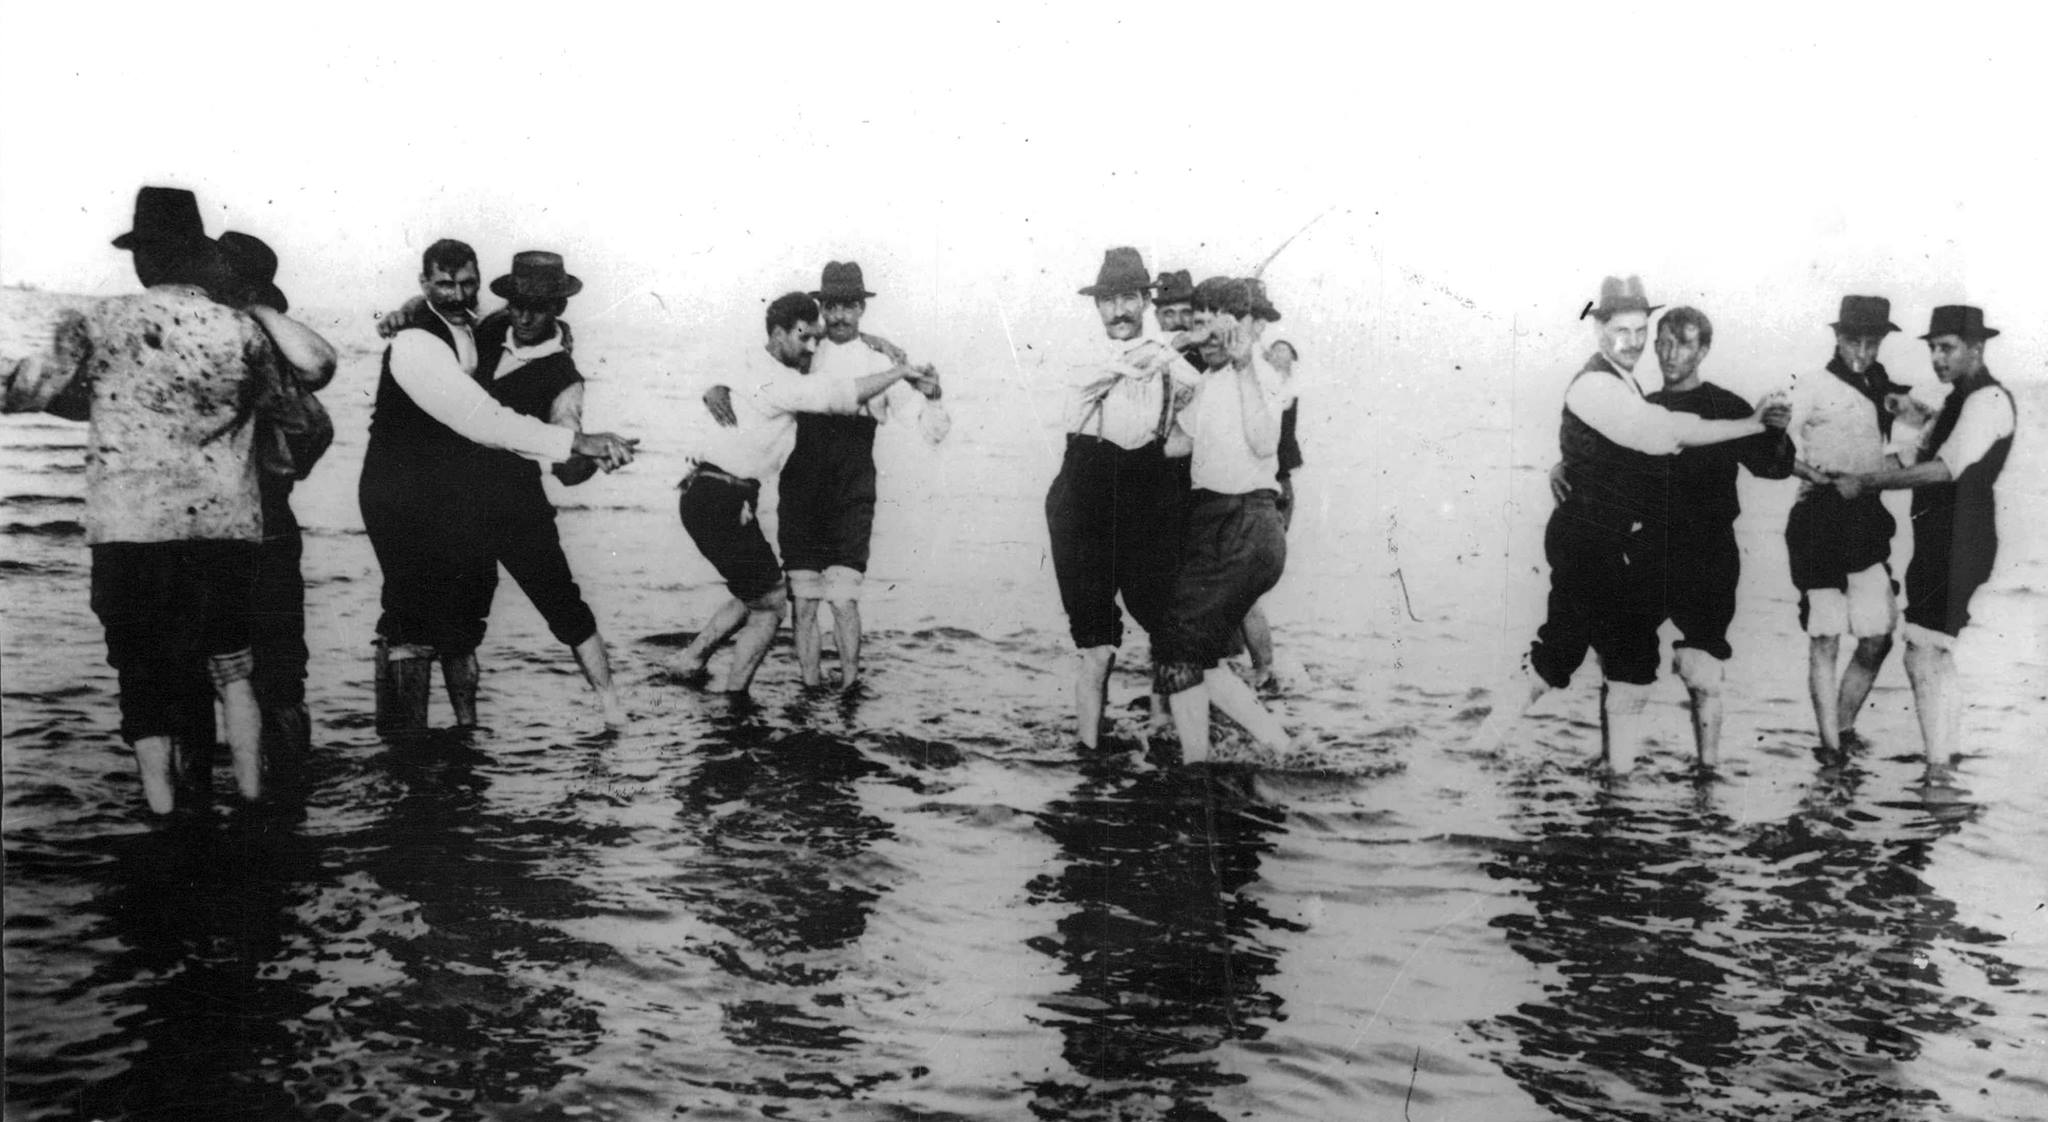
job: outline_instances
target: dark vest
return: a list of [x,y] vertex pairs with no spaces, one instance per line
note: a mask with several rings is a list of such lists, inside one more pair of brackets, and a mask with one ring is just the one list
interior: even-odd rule
[[[1951,533],[1958,518],[1972,522],[1973,532],[1989,531],[1994,505],[1994,485],[2004,466],[2012,444],[2012,435],[1994,442],[1984,455],[1949,483],[1921,486],[1913,490],[1912,511],[1917,541]],[[1923,443],[1924,458],[1932,458],[1949,438],[1960,419],[1966,400],[1973,394],[1993,388],[2007,392],[1986,370],[1965,381],[1956,382]]]
[[[1629,449],[1598,433],[1567,408],[1563,409],[1559,440],[1566,475],[1571,491],[1565,503],[1578,515],[1612,527],[1634,522],[1659,523],[1666,518],[1664,458]],[[1640,391],[1602,356],[1595,354],[1574,378],[1609,377],[1622,380],[1633,394]]]
[[[530,362],[504,377],[495,377],[495,371],[506,353],[502,333],[487,339],[480,332],[478,377],[484,379],[494,398],[515,411],[545,421],[549,420],[553,402],[562,391],[583,381],[571,354],[559,351]],[[538,463],[510,451],[490,450],[487,457],[495,467],[518,475],[539,478],[541,468]]]
[[[366,452],[366,463],[399,457],[414,462],[416,467],[431,467],[434,463],[462,461],[472,458],[482,449],[421,409],[400,386],[390,371],[391,349],[387,346],[383,355]],[[457,350],[451,330],[432,312],[416,317],[411,325],[435,334],[453,353]]]
[[826,502],[874,501],[876,497],[876,471],[873,459],[873,446],[879,421],[866,415],[834,415],[798,413],[796,442],[780,473],[779,490],[783,497],[813,497]]

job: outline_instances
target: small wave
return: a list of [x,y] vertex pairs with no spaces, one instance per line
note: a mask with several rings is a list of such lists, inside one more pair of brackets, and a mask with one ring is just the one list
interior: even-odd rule
[[43,523],[10,523],[0,527],[0,533],[11,535],[66,537],[83,535],[84,529],[82,523],[72,520],[57,520]]

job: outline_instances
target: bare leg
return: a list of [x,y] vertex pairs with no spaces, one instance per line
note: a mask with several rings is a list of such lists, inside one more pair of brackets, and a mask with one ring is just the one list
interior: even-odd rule
[[1680,676],[1686,683],[1690,697],[1692,722],[1698,762],[1702,768],[1712,769],[1718,766],[1718,752],[1723,716],[1722,690],[1726,669],[1721,661],[1702,651],[1692,648],[1680,648],[1675,659]]
[[245,678],[217,685],[216,691],[222,703],[224,734],[230,749],[232,770],[240,793],[245,800],[254,801],[262,798],[265,767],[262,748],[262,715],[251,681]]
[[849,688],[859,680],[862,633],[862,624],[858,602],[850,599],[831,602],[836,640],[841,667],[841,688]]
[[1644,740],[1647,723],[1643,713],[1649,698],[1650,686],[1616,682],[1604,682],[1602,690],[1602,710],[1603,754],[1610,769],[1618,774],[1627,772],[1634,767]]
[[1078,653],[1074,695],[1079,739],[1084,746],[1091,749],[1098,747],[1102,728],[1108,680],[1115,663],[1116,647],[1106,645],[1083,649]]
[[1250,659],[1252,671],[1252,682],[1255,687],[1263,686],[1273,673],[1273,646],[1270,625],[1263,612],[1262,603],[1255,603],[1245,617],[1242,627],[1242,637]]
[[625,725],[625,712],[613,683],[607,649],[600,633],[594,632],[588,639],[572,648],[574,655],[588,682],[596,693],[607,724],[613,727]]
[[157,814],[167,814],[176,808],[176,789],[174,781],[174,767],[178,744],[171,736],[154,736],[138,739],[133,746],[139,773],[148,807]]
[[1955,681],[1956,676],[1952,652],[1933,645],[1908,641],[1905,664],[1926,749],[1927,768],[1929,772],[1948,766],[1959,749],[1960,729],[1960,708]]
[[1840,682],[1837,725],[1839,731],[1845,734],[1853,730],[1856,719],[1870,692],[1881,667],[1893,646],[1893,638],[1889,635],[1860,638]]
[[1261,745],[1276,752],[1285,752],[1292,742],[1279,719],[1262,705],[1252,687],[1226,668],[1216,667],[1205,671],[1204,680],[1212,704],[1220,711],[1247,729]]
[[733,658],[724,688],[728,692],[747,692],[781,622],[782,602],[778,599],[764,606],[747,610],[744,625],[736,639]]
[[792,638],[803,684],[807,686],[818,686],[822,680],[822,647],[818,621],[818,613],[821,600],[817,598],[801,597],[795,599],[792,615]]
[[736,599],[729,599],[719,606],[715,613],[683,651],[680,657],[682,673],[687,676],[702,672],[716,648],[746,621],[747,611],[745,604]]
[[445,689],[451,706],[454,724],[458,727],[474,727],[478,725],[477,700],[480,676],[480,668],[475,653],[471,651],[460,655],[443,654],[440,659]]
[[1182,758],[1185,763],[1207,762],[1211,751],[1209,710],[1210,696],[1205,682],[1170,696],[1169,703],[1182,749]]
[[1809,691],[1823,748],[1832,752],[1840,749],[1839,721],[1839,699],[1842,687],[1835,676],[1840,642],[1836,636],[1812,636],[1809,650]]
[[1469,748],[1490,751],[1498,748],[1527,712],[1549,687],[1543,679],[1525,667],[1498,691],[1499,699],[1488,717],[1468,743]]

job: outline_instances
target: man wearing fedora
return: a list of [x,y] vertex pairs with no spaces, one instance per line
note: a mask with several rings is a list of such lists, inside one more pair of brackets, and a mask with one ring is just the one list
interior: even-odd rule
[[[869,555],[878,483],[872,450],[878,426],[904,411],[886,392],[867,399],[851,414],[800,413],[795,446],[782,469],[779,482],[779,543],[791,586],[793,643],[805,685],[819,685],[822,679],[822,644],[818,616],[821,602],[830,604],[840,663],[840,687],[851,688],[859,681],[862,632],[859,598]],[[855,379],[883,373],[906,362],[901,350],[861,335],[860,325],[870,293],[858,263],[833,261],[823,268],[819,290],[811,294],[820,304],[824,333],[809,361],[810,373],[838,379]],[[927,443],[937,446],[951,429],[937,373],[926,366],[914,385],[923,396],[918,423]]]
[[[1718,766],[1726,662],[1733,653],[1726,634],[1735,614],[1741,557],[1733,526],[1741,513],[1736,478],[1743,468],[1759,479],[1783,479],[1792,475],[1795,452],[1785,428],[1790,408],[1771,413],[1766,420],[1779,422],[1760,434],[1736,441],[1683,449],[1666,461],[1668,523],[1665,613],[1680,631],[1672,662],[1689,695],[1697,760],[1704,769]],[[1700,368],[1713,344],[1713,323],[1700,309],[1682,305],[1665,313],[1656,324],[1654,345],[1664,385],[1645,399],[1661,408],[1712,419],[1739,419],[1753,414],[1753,407],[1738,395],[1701,377]],[[1552,473],[1553,494],[1561,503],[1570,490],[1561,464]]]
[[251,801],[264,795],[261,716],[254,690],[248,597],[264,528],[251,404],[279,393],[276,351],[258,322],[213,298],[233,285],[217,244],[205,234],[195,195],[181,188],[143,187],[136,197],[133,227],[112,244],[131,253],[145,293],[101,300],[65,313],[36,351],[1,362],[5,411],[48,410],[88,420],[85,530],[92,555],[92,605],[105,629],[109,661],[120,679],[121,736],[133,749],[148,806],[164,814],[200,793],[212,734],[211,715],[199,723],[208,693],[221,700],[237,789]]
[[1545,533],[1545,554],[1552,571],[1546,619],[1528,653],[1520,680],[1508,687],[1475,741],[1484,747],[1496,745],[1544,691],[1567,686],[1589,649],[1599,656],[1602,673],[1603,759],[1616,773],[1632,768],[1643,740],[1642,715],[1659,666],[1668,510],[1664,489],[1668,458],[1683,448],[1717,444],[1764,432],[1766,416],[1782,425],[1786,408],[1774,398],[1746,418],[1712,420],[1651,405],[1630,375],[1646,347],[1651,304],[1638,277],[1603,279],[1597,304],[1589,301],[1579,317],[1593,319],[1597,350],[1568,382],[1561,419],[1560,442],[1567,492],[1552,514]]
[[480,359],[472,325],[479,276],[475,253],[466,244],[443,239],[423,254],[420,284],[431,314],[395,334],[384,353],[358,495],[363,517],[383,578],[376,658],[377,724],[382,731],[424,728],[432,664],[438,657],[457,725],[476,724],[476,652],[496,580],[491,504],[476,501],[483,470],[495,449],[539,463],[562,464],[581,454],[609,472],[632,461],[634,441],[609,433],[585,433],[503,405],[475,375]]
[[1165,454],[1175,410],[1190,399],[1201,377],[1171,344],[1145,331],[1144,315],[1154,283],[1136,248],[1108,249],[1094,282],[1078,291],[1093,300],[1108,342],[1092,360],[1069,367],[1062,392],[1066,452],[1044,502],[1055,577],[1078,655],[1074,694],[1080,743],[1091,749],[1099,745],[1108,681],[1124,629],[1117,601],[1155,641],[1165,624],[1178,563],[1187,490],[1186,467]]
[[305,639],[305,590],[301,566],[303,547],[301,529],[290,501],[296,482],[306,478],[333,438],[333,425],[313,395],[330,383],[338,364],[334,347],[312,329],[288,315],[289,301],[275,282],[279,262],[275,252],[260,237],[228,230],[217,241],[238,287],[230,299],[263,327],[280,357],[280,393],[259,413],[257,439],[263,534],[249,600],[254,658],[252,681],[261,712],[265,761],[283,777],[300,780],[310,750],[311,728],[304,687],[309,653]]
[[1925,336],[1934,372],[1950,391],[1937,414],[1895,398],[1892,405],[1927,422],[1912,463],[1838,477],[1835,487],[1847,499],[1886,489],[1912,488],[1913,556],[1906,573],[1905,662],[1931,770],[1948,766],[1959,748],[1960,701],[1955,682],[1953,644],[1970,620],[1969,603],[1975,591],[1988,579],[1996,556],[1995,485],[2009,454],[2016,427],[2016,410],[2010,393],[1989,373],[1984,360],[1985,343],[2000,332],[1985,325],[1982,310],[1971,305],[1935,307]]
[[930,376],[928,370],[899,361],[878,372],[850,377],[808,372],[820,332],[818,301],[809,294],[791,291],[770,302],[765,317],[766,345],[750,352],[739,373],[726,384],[718,426],[696,440],[689,473],[680,485],[679,515],[694,544],[726,581],[730,596],[682,652],[680,670],[685,679],[702,679],[711,654],[727,637],[739,632],[724,688],[727,693],[746,693],[778,626],[787,596],[782,568],[759,526],[758,503],[761,481],[780,470],[797,438],[800,421],[805,415],[850,415],[903,379],[916,383]]
[[[1899,329],[1889,321],[1890,300],[1874,295],[1845,295],[1834,323],[1835,349],[1823,371],[1797,378],[1793,383],[1791,435],[1797,451],[1800,493],[1788,516],[1785,533],[1791,580],[1800,597],[1800,623],[1810,638],[1808,685],[1823,756],[1835,757],[1854,736],[1853,725],[1891,648],[1897,610],[1889,559],[1896,521],[1875,492],[1847,499],[1831,485],[1835,475],[1871,472],[1885,465],[1893,418],[1885,402],[1907,388],[1892,381],[1878,357],[1885,336]],[[1856,638],[1847,666],[1838,669],[1840,636]]]

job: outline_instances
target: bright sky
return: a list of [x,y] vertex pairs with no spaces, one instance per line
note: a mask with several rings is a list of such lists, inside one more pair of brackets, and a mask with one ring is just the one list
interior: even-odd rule
[[2048,353],[2044,153],[2035,116],[2047,101],[2032,28],[1993,8],[1856,5],[1403,5],[1393,12],[1336,4],[682,5],[661,16],[652,4],[323,5],[308,19],[279,4],[0,3],[10,54],[0,80],[0,280],[89,293],[132,289],[129,259],[110,248],[144,182],[198,190],[211,232],[238,228],[267,238],[284,259],[280,282],[298,305],[370,309],[412,289],[419,249],[441,234],[471,240],[492,276],[517,248],[559,248],[601,306],[636,315],[654,292],[673,313],[723,315],[814,279],[825,259],[857,257],[886,295],[938,317],[991,306],[1065,317],[1109,244],[1138,244],[1157,267],[1243,272],[1309,219],[1328,213],[1273,266],[1276,297],[1313,315],[1400,324],[1414,300],[1465,308],[1478,323],[1569,326],[1605,272],[1641,272],[1658,300],[1698,299],[1723,327],[1810,349],[1843,290],[1889,293],[1915,335],[1931,303],[1975,301],[2006,331],[2002,373],[2029,378]]

